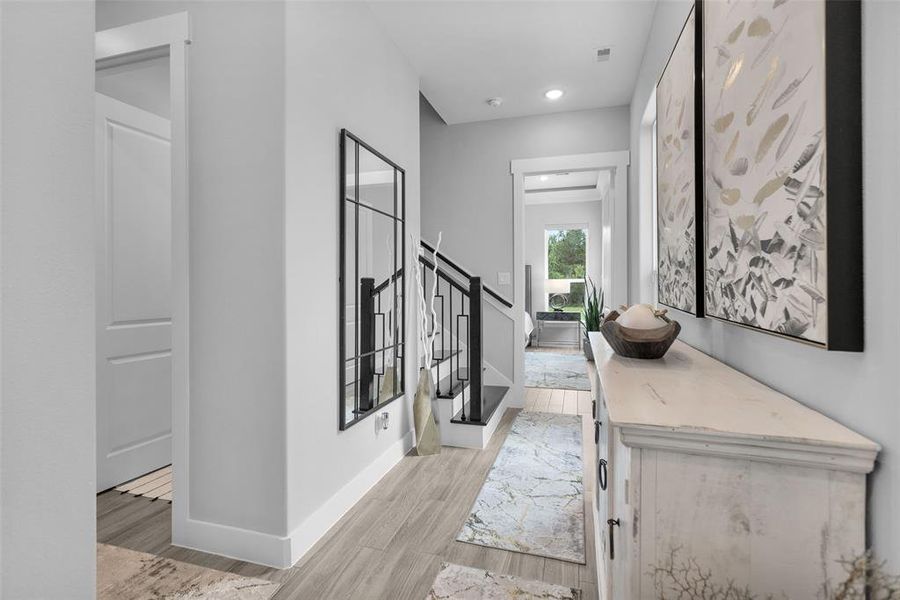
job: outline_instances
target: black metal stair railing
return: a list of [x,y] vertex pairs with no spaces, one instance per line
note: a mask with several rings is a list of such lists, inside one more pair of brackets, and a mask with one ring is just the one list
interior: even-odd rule
[[443,398],[454,398],[461,395],[462,407],[457,420],[464,422],[480,423],[482,418],[483,393],[482,374],[482,285],[480,277],[460,277],[452,275],[427,257],[420,254],[419,260],[422,271],[421,283],[427,298],[430,288],[435,288],[435,314],[431,316],[431,334],[436,328],[439,335],[432,345],[437,396]]
[[[436,393],[441,398],[461,397],[462,405],[453,422],[481,424],[484,416],[483,353],[483,305],[485,292],[508,307],[513,305],[483,285],[480,277],[472,276],[423,241],[422,246],[438,259],[437,266],[427,255],[420,255],[418,268],[422,269],[422,285],[427,298],[432,285],[435,289],[435,314],[430,315],[430,333],[437,332],[432,348]],[[386,371],[385,352],[378,350],[384,348],[391,334],[395,340],[397,324],[393,318],[393,298],[384,301],[383,295],[395,293],[392,286],[403,274],[403,267],[376,286],[374,278],[361,278],[359,291],[360,351],[360,382],[368,382],[360,387],[359,410],[364,413],[376,405]]]
[[[386,356],[385,348],[390,345],[388,333],[391,332],[390,339],[396,339],[398,332],[394,329],[397,325],[393,318],[394,300],[390,297],[384,299],[385,294],[395,293],[390,286],[403,275],[403,267],[379,284],[375,286],[375,279],[366,277],[360,278],[359,298],[359,338],[360,348],[359,379],[361,383],[359,391],[359,407],[357,412],[362,413],[372,409],[378,402],[377,395],[381,393],[383,380],[386,373]],[[378,356],[380,354],[380,367]]]
[[[423,248],[434,255],[436,255],[440,262],[448,266],[453,272],[459,274],[465,280],[473,279],[473,275],[453,261],[445,255],[439,252],[427,242],[421,239],[420,243]],[[508,308],[513,308],[513,303],[502,296],[498,293],[487,286],[483,286],[483,291]]]

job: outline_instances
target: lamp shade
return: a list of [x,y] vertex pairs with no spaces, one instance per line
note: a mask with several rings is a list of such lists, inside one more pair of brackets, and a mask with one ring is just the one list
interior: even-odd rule
[[546,294],[570,294],[570,281],[559,279],[549,279],[544,281],[544,289]]

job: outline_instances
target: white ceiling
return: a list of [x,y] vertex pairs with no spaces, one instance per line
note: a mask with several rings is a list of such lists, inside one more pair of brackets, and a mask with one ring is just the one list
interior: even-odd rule
[[525,194],[524,199],[526,205],[580,202],[600,202],[607,196],[610,184],[610,172],[606,170],[580,171],[538,174],[525,176],[523,186]]
[[587,171],[578,171],[551,173],[528,175],[524,176],[523,188],[525,192],[589,188],[596,189],[601,171],[597,170],[589,170]]
[[[630,102],[657,0],[543,0],[469,1],[447,0],[371,0],[370,5],[374,14],[421,77],[421,91],[448,124],[584,109],[625,105]],[[609,62],[596,62],[596,48],[612,46]],[[566,93],[559,101],[546,100],[543,92],[553,88],[563,89]],[[486,99],[500,96],[504,103],[498,108],[487,106]]]

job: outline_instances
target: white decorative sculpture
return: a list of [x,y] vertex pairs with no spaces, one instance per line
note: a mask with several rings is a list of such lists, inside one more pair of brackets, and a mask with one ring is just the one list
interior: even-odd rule
[[[431,364],[433,357],[433,344],[437,331],[437,325],[429,331],[428,313],[430,312],[433,323],[436,323],[436,313],[434,305],[437,285],[437,257],[443,234],[439,233],[433,256],[434,271],[430,298],[426,300],[421,271],[417,259],[414,267],[417,296],[417,330],[423,353],[423,361],[420,367],[417,388],[413,406],[417,455],[439,454],[441,450],[440,436],[433,410],[434,386],[431,369]],[[423,252],[418,240],[411,235],[414,247]]]
[[636,304],[625,310],[618,316],[617,321],[621,326],[633,329],[650,330],[666,326],[668,323],[659,317],[666,311],[655,311],[649,304]]

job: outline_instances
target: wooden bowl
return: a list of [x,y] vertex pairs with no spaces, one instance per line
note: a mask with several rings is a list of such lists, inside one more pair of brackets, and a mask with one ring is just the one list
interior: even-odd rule
[[634,329],[619,325],[616,320],[620,314],[616,311],[612,311],[605,319],[600,329],[601,333],[613,349],[616,354],[627,358],[650,359],[657,359],[663,357],[677,337],[681,328],[678,322],[662,317],[666,324],[658,328],[649,330]]

